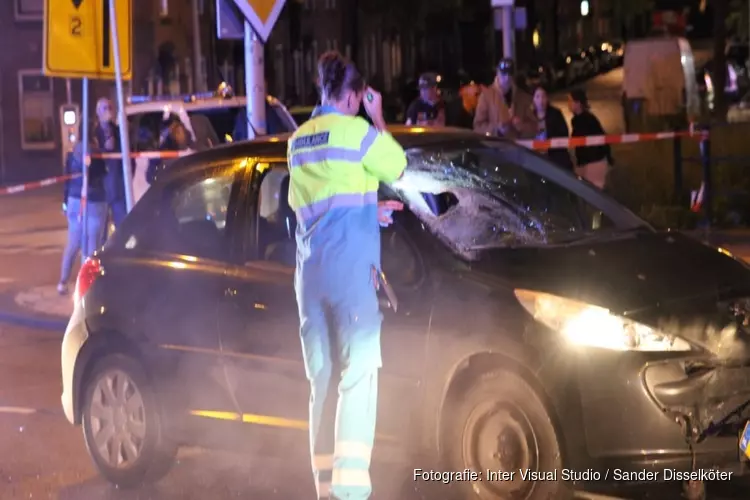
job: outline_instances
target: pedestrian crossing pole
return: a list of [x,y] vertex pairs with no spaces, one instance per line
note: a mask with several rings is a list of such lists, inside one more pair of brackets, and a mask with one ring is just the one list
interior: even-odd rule
[[[88,240],[88,217],[87,200],[90,158],[88,158],[89,152],[89,132],[88,128],[89,116],[89,78],[82,78],[82,103],[81,134],[79,139],[81,142],[82,180],[82,188],[80,198],[80,212],[78,216],[81,224],[81,259],[84,260],[89,256],[87,244]],[[69,206],[66,210],[70,210]]]
[[125,189],[126,207],[128,213],[132,210],[134,202],[130,152],[129,137],[129,133],[125,108],[122,68],[117,19],[117,14],[115,5],[117,2],[109,1],[109,13],[114,60],[116,81],[116,87],[118,106],[118,116],[123,172],[123,180]]
[[244,23],[245,75],[248,139],[253,139],[257,135],[266,135],[266,126],[265,105],[266,97],[264,67],[264,44],[254,29],[251,22],[246,19]]
[[514,0],[491,0],[491,6],[495,13],[495,20],[500,14],[503,46],[503,57],[513,59],[514,57],[514,50],[515,32],[513,19],[514,7]]

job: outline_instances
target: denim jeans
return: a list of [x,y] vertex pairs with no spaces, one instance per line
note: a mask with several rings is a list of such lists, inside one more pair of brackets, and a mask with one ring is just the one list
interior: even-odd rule
[[81,261],[87,258],[103,245],[107,214],[107,204],[103,202],[87,202],[87,221],[86,242],[83,241],[83,221],[81,217],[81,202],[80,198],[69,197],[67,201],[67,212],[68,230],[67,243],[63,255],[60,283],[68,283],[73,265],[79,251],[81,252]]

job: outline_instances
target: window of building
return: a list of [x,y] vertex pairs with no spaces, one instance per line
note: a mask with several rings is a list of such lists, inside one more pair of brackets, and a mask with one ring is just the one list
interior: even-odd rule
[[14,9],[15,19],[21,21],[39,21],[43,19],[44,5],[44,0],[14,0]]
[[53,84],[52,79],[46,77],[38,70],[23,70],[18,72],[20,127],[22,148],[28,150],[46,150],[55,148],[55,118]]

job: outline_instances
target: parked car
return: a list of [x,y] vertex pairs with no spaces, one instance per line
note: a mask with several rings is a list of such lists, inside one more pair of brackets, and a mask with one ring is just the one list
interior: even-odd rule
[[570,67],[570,72],[573,79],[573,83],[589,78],[594,75],[592,62],[588,59],[586,50],[580,49],[579,50],[567,53],[566,56],[566,62]]
[[305,121],[309,120],[314,109],[314,106],[294,106],[289,109],[289,112],[292,117],[297,125],[302,125]]
[[[749,415],[748,322],[750,318],[750,269],[727,253],[673,232],[658,232],[601,191],[520,145],[462,130],[395,127],[390,130],[408,152],[409,175],[380,191],[381,199],[401,199],[406,207],[382,233],[382,267],[395,293],[383,298],[382,365],[377,426],[385,441],[405,454],[419,451],[440,459],[439,471],[487,470],[580,471],[554,481],[475,481],[455,483],[464,498],[547,500],[566,490],[588,486],[581,471],[617,470],[606,479],[626,482],[629,472],[737,467],[739,436]],[[286,135],[218,147],[183,158],[160,171],[156,182],[101,251],[83,264],[77,280],[73,311],[62,342],[62,404],[68,421],[81,426],[90,455],[102,476],[125,487],[166,475],[179,446],[231,433],[238,437],[272,426],[305,448],[309,389],[302,363],[294,287],[295,217],[287,202]],[[604,475],[595,471],[587,479],[604,482]]]
[[616,40],[610,42],[612,58],[615,66],[616,67],[622,66],[624,61],[625,44],[622,41]]
[[522,82],[525,87],[530,89],[538,86],[542,86],[548,89],[551,89],[555,87],[555,82],[554,73],[550,65],[541,61],[531,61],[521,72]]

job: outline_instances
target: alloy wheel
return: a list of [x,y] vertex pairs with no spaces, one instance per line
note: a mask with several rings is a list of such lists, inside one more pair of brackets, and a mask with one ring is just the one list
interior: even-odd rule
[[94,388],[90,407],[88,409],[94,448],[107,465],[115,469],[126,469],[135,464],[141,455],[146,436],[146,413],[142,394],[132,378],[121,370],[105,371],[98,379]]

